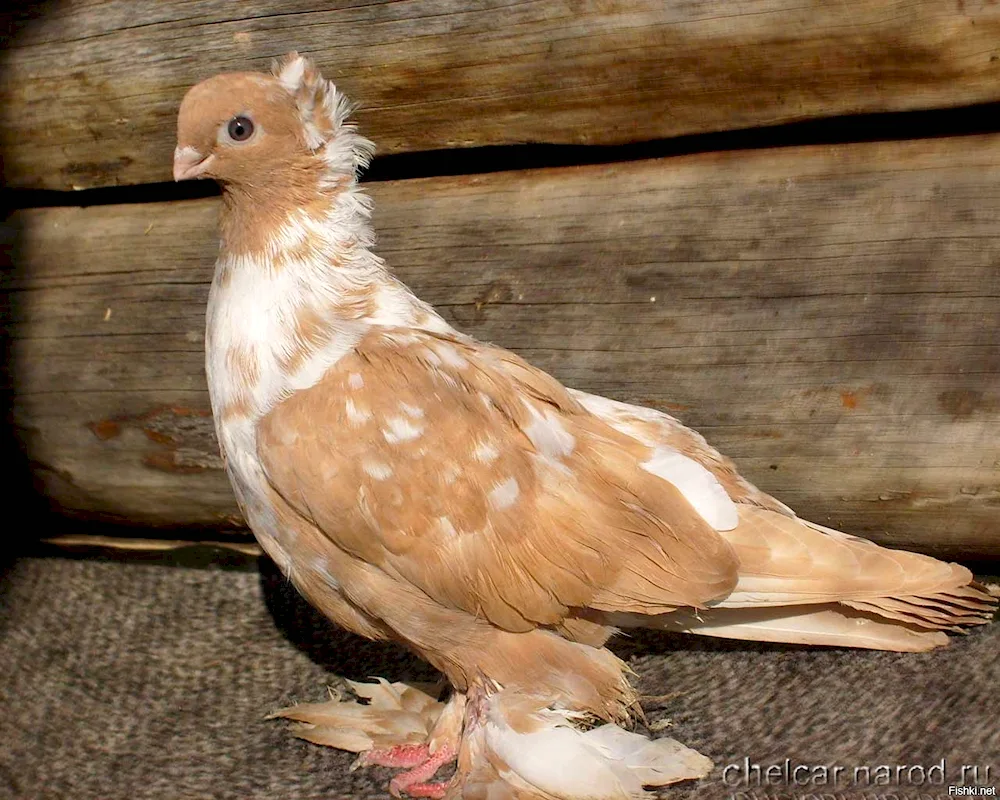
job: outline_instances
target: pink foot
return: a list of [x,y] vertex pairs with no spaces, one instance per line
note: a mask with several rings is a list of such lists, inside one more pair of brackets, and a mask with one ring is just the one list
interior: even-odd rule
[[427,743],[418,745],[400,745],[388,748],[375,748],[362,753],[355,762],[356,766],[379,766],[409,769],[419,767],[427,762],[432,758]]
[[423,746],[426,756],[424,761],[392,779],[389,788],[390,792],[394,797],[398,797],[404,792],[414,797],[443,798],[449,782],[427,783],[429,779],[433,777],[440,767],[451,762],[456,758],[457,754],[453,747],[447,744],[441,746],[434,755],[429,754],[429,750],[426,745]]
[[451,781],[441,781],[443,782],[423,783],[416,783],[406,787],[405,791],[411,798],[431,798],[434,800],[441,800],[447,792]]

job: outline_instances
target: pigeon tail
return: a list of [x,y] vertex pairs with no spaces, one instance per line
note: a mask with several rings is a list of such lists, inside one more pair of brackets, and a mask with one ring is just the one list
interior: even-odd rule
[[965,633],[970,627],[990,623],[999,603],[990,588],[977,583],[965,567],[913,553],[883,548],[869,541],[766,509],[744,506],[740,510],[740,526],[726,534],[741,560],[740,577],[734,592],[706,609],[683,609],[660,615],[621,614],[606,616],[602,621],[622,628],[641,627],[717,637],[783,643],[836,646],[918,653],[949,644],[948,633]]

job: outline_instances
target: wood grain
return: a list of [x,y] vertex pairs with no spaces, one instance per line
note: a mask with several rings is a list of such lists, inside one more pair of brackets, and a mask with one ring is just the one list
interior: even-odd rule
[[[894,544],[952,556],[1000,556],[1000,316],[1000,136],[701,155],[617,165],[372,184],[381,252],[398,273],[460,328],[515,350],[572,386],[669,410],[708,436],[756,482],[814,520]],[[216,245],[217,201],[210,199],[183,203],[25,210],[12,217],[17,271],[7,276],[15,423],[36,478],[57,505],[73,513],[141,524],[230,527],[240,521],[216,452],[203,373],[203,315]]]
[[613,144],[853,113],[933,108],[1000,100],[1000,5],[992,0],[533,0],[488,0],[471,4],[450,0],[355,0],[331,9],[315,0],[222,2],[218,0],[66,0],[44,4],[38,17],[19,25],[11,46],[0,55],[0,142],[5,180],[11,186],[64,189],[169,180],[177,107],[187,87],[219,71],[267,68],[271,59],[293,49],[308,53],[362,108],[359,120],[382,154],[525,142]]
[[264,554],[259,545],[249,542],[159,539],[146,539],[134,537],[121,537],[80,534],[65,534],[42,539],[41,544],[70,551],[88,551],[105,549],[117,551],[136,552],[166,552],[188,548],[209,546],[255,558]]

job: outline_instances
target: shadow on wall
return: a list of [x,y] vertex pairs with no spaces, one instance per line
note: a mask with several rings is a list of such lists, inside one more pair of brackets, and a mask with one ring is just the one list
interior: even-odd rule
[[[0,432],[0,462],[5,468],[0,497],[7,519],[24,520],[21,524],[11,527],[8,534],[0,544],[0,581],[8,564],[25,545],[45,535],[51,526],[54,516],[32,480],[29,461],[24,442],[30,431],[18,431],[14,417],[13,361],[16,357],[12,341],[12,329],[19,318],[19,293],[11,290],[18,280],[18,253],[22,238],[22,232],[16,220],[12,219],[13,197],[6,187],[3,172],[4,157],[0,151],[0,349],[3,359],[3,369],[0,390],[3,412],[3,428]],[[58,6],[57,0],[43,0],[36,2],[11,3],[0,15],[0,81],[6,64],[5,56],[18,34]]]
[[7,519],[21,520],[20,524],[10,526],[8,534],[0,544],[0,558],[11,558],[25,545],[47,534],[51,528],[53,515],[33,479],[25,444],[32,431],[19,429],[14,413],[15,388],[13,378],[15,371],[12,366],[16,356],[12,340],[12,328],[19,318],[18,307],[19,293],[10,289],[18,275],[17,251],[21,238],[21,232],[5,203],[0,209],[0,283],[0,344],[3,360],[3,371],[0,390],[4,421],[0,435],[0,462],[5,466],[0,497]]

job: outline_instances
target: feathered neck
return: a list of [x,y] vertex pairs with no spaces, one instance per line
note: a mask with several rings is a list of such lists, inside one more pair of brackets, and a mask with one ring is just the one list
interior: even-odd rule
[[370,157],[373,146],[346,122],[348,103],[306,62],[296,56],[275,68],[276,78],[294,95],[309,150],[251,178],[224,188],[221,249],[208,303],[206,353],[212,404],[221,429],[258,418],[283,397],[312,385],[374,326],[418,327],[445,332],[452,328],[389,273],[372,249],[371,202],[358,185],[357,173]]
[[379,257],[372,252],[373,236],[369,218],[370,203],[351,177],[341,188],[326,186],[301,195],[273,191],[261,185],[248,192],[226,191],[221,223],[223,239],[208,303],[206,353],[213,407],[220,424],[259,417],[290,392],[310,386],[365,334],[386,286],[396,285]]
[[223,187],[223,205],[220,217],[220,250],[222,256],[238,259],[251,259],[277,266],[290,257],[299,260],[332,251],[339,257],[371,247],[375,240],[370,219],[371,201],[358,186],[355,175],[332,176],[318,156],[309,156],[298,163],[284,165],[280,175],[263,175],[251,183]]
[[366,251],[374,242],[370,221],[370,201],[358,187],[358,172],[367,166],[375,149],[373,143],[359,134],[350,119],[352,103],[306,59],[293,53],[271,67],[275,79],[293,97],[307,151],[278,163],[258,163],[258,171],[239,183],[224,186],[224,201],[220,228],[222,253],[231,257],[252,257],[278,263],[292,250],[291,257],[318,256],[323,252],[341,259],[347,251]]

